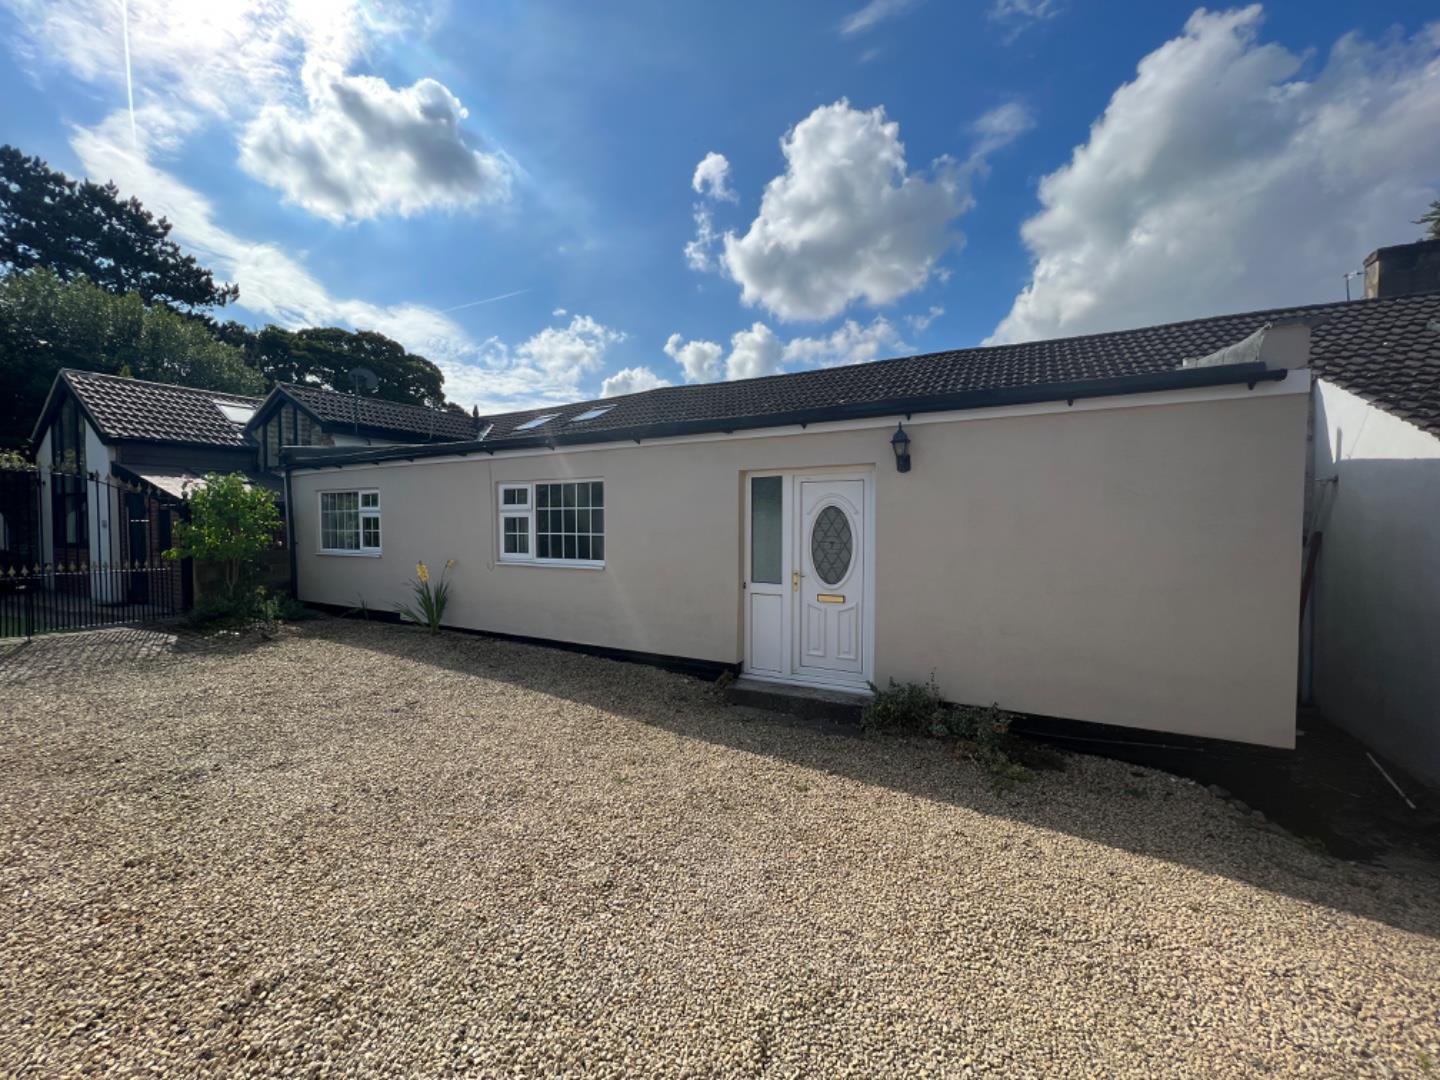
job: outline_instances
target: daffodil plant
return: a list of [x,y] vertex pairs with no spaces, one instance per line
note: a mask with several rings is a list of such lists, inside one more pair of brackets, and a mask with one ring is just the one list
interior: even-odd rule
[[422,561],[416,564],[416,578],[409,583],[414,597],[413,604],[396,604],[396,611],[405,619],[428,627],[431,633],[438,633],[441,627],[445,609],[448,602],[450,587],[446,577],[455,564],[455,559],[448,559],[438,577],[433,581],[428,566]]

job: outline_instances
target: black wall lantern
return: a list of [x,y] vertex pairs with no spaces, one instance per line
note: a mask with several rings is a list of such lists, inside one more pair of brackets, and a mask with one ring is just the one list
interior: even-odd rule
[[909,448],[911,440],[902,423],[897,425],[897,429],[890,440],[895,456],[898,473],[904,473],[910,471],[911,463]]

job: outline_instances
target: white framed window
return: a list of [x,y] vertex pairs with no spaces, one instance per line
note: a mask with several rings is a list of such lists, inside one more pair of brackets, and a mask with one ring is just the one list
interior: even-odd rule
[[500,484],[498,490],[500,561],[579,566],[601,568],[605,560],[605,494],[603,480],[540,481],[522,484]]
[[499,489],[501,534],[501,558],[508,561],[530,560],[533,556],[531,489],[528,484],[518,485],[502,484]]
[[381,554],[381,521],[380,494],[376,489],[339,491],[323,491],[319,493],[319,551],[328,554],[377,556]]

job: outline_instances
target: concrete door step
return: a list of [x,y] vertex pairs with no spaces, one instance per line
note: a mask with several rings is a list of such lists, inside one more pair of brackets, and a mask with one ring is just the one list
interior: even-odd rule
[[828,720],[859,727],[862,710],[872,695],[864,690],[853,691],[830,688],[778,684],[740,676],[725,689],[725,698],[728,703],[788,714],[812,720]]

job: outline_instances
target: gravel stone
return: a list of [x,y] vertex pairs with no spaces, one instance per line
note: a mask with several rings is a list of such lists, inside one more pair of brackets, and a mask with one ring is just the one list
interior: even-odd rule
[[728,706],[702,681],[549,649],[375,623],[322,620],[289,628],[274,642],[237,639],[208,648],[53,639],[8,650],[0,674],[0,1076],[445,1076],[1416,1077],[1440,1063],[1440,875],[1432,865],[1389,870],[1341,862],[1268,829],[1196,783],[1091,757],[1005,792],[937,741],[859,738]]

